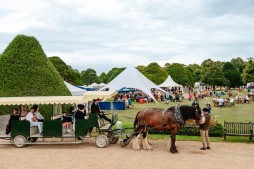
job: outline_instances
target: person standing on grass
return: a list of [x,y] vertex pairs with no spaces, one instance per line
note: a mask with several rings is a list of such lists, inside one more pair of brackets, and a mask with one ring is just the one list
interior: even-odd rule
[[211,117],[208,113],[208,109],[207,108],[203,108],[202,117],[200,121],[200,133],[202,141],[203,147],[199,149],[204,150],[209,149],[210,151],[210,142],[208,133],[210,122]]

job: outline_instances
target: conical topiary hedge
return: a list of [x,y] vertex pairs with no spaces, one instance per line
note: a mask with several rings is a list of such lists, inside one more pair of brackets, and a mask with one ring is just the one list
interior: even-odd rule
[[22,35],[17,35],[14,39],[5,50],[0,59],[0,97],[27,96],[52,96],[71,95],[69,91],[66,87],[64,83],[59,74],[52,64],[47,58],[41,46],[38,41],[34,37]]

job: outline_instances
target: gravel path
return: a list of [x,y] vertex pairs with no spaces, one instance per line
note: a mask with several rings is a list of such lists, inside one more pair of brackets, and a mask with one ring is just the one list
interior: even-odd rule
[[24,148],[16,148],[12,145],[0,145],[0,151],[1,169],[70,169],[128,169],[126,168],[142,169],[193,169],[254,169],[254,144],[234,143],[228,143],[224,142],[216,143],[212,142],[211,147],[213,149],[203,151],[199,149],[202,143],[193,141],[177,141],[176,145],[177,145],[179,153],[177,154],[171,154],[167,149],[167,141],[161,140],[152,140],[154,151],[148,151],[142,150],[138,151],[134,151],[130,145],[122,149],[119,144],[110,145],[106,148],[101,149],[96,147],[94,138],[90,138],[80,145],[31,145]]

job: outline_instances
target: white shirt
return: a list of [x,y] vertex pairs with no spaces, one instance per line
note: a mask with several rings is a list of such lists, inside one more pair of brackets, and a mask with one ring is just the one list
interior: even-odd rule
[[201,116],[200,124],[204,124],[205,122],[205,114],[203,112]]
[[30,123],[34,121],[32,119],[33,117],[34,116],[32,112],[29,112],[26,116],[26,120],[30,122]]
[[35,112],[34,114],[37,120],[38,119],[39,120],[43,120],[45,118],[39,113],[41,112]]

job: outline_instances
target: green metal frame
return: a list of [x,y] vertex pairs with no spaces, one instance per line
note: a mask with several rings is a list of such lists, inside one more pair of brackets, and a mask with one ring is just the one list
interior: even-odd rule
[[43,137],[46,138],[54,137],[57,138],[61,138],[62,136],[62,124],[61,120],[44,120],[43,123]]
[[26,137],[30,137],[30,122],[28,121],[21,121],[15,120],[11,122],[11,137],[13,138],[17,135],[22,135]]
[[90,128],[93,127],[99,128],[98,119],[98,118],[97,114],[89,114],[89,118],[87,119],[76,120],[75,123],[75,136],[78,137],[84,137],[87,133]]

